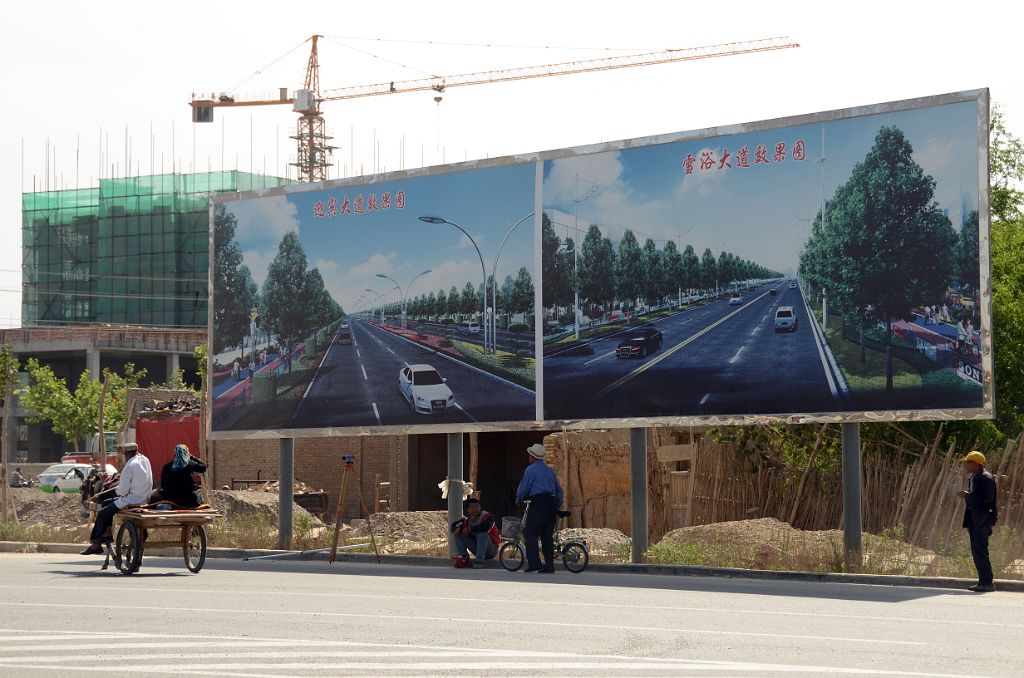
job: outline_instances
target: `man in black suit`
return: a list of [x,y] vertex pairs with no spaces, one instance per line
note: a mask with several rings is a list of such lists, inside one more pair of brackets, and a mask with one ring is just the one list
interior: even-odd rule
[[993,527],[997,519],[997,499],[995,478],[985,469],[985,457],[980,451],[972,451],[961,460],[969,479],[968,489],[960,491],[960,496],[964,498],[966,506],[962,526],[968,530],[972,554],[979,578],[978,584],[968,588],[973,592],[994,592],[993,573],[988,546]]

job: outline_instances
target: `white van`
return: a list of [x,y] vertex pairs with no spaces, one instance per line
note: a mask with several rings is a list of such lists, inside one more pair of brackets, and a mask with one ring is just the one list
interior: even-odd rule
[[475,321],[466,321],[459,324],[458,332],[464,334],[476,334],[480,332],[479,324]]

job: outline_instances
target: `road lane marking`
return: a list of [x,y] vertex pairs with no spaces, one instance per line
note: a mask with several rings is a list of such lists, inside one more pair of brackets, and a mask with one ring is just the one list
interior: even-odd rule
[[381,419],[377,406],[375,402],[374,403],[373,401],[372,406],[376,420],[378,425],[381,425]]
[[[503,618],[502,624],[534,627],[543,626],[556,628],[593,629],[636,632],[659,632],[663,633],[768,638],[791,640],[808,640],[818,642],[844,642],[876,645],[925,646],[926,642],[856,637],[753,632],[718,629],[665,627],[563,622],[539,620],[519,620]],[[299,610],[185,607],[149,606],[132,605],[132,611],[149,610],[163,613],[178,612],[244,615],[249,619],[254,615],[273,615],[297,617],[321,617],[419,622],[434,622],[483,625],[493,623],[493,618],[466,618],[450,616],[437,616],[398,614],[336,612]],[[104,609],[123,610],[123,604],[24,603],[0,602],[1,607],[60,608],[99,610]]]
[[455,407],[459,410],[466,416],[474,422],[480,421],[477,419],[467,411],[463,407],[457,403],[455,403]]
[[614,350],[607,353],[601,355],[585,362],[584,365],[588,365],[601,359],[610,356],[615,355],[617,351]]
[[[819,326],[808,303],[806,298],[801,293],[801,298],[808,317],[808,322],[811,326],[812,338],[816,346],[833,399],[837,399],[838,393],[836,381],[833,377],[832,372],[822,346],[825,342],[824,333]],[[841,379],[838,365],[836,365],[837,377]],[[844,382],[843,387],[844,393],[846,390]]]
[[361,368],[364,379],[364,380],[368,380],[368,377],[365,368],[365,366],[361,364],[360,366]]
[[[916,624],[948,625],[953,620],[939,617],[918,618],[896,617],[889,615],[862,615],[847,613],[830,613],[740,608],[735,609],[687,606],[586,602],[562,600],[534,600],[540,604],[555,604],[572,607],[675,612],[728,614],[744,616],[759,615],[850,620],[893,622]],[[498,598],[395,594],[280,591],[261,591],[262,596],[300,596],[322,598],[442,601],[459,603],[507,605],[516,602],[516,598]],[[111,592],[124,594],[125,588],[114,586],[0,585],[0,589],[26,589]],[[197,637],[192,635],[121,632],[52,631],[47,628],[48,633],[68,634],[67,640],[76,639],[79,634],[94,635],[183,638]],[[238,596],[252,594],[251,590],[213,589],[189,589],[190,594]],[[132,587],[131,592],[166,593],[183,594],[183,589],[164,587]],[[973,620],[971,625],[1024,629],[1024,624],[1016,624]],[[38,630],[0,629],[0,632],[22,633],[27,632],[38,633]],[[224,638],[239,640],[252,640],[244,637],[225,636]],[[963,595],[965,601],[973,598],[968,595]],[[350,641],[325,641],[333,643],[342,643]],[[277,639],[277,642],[294,642]],[[367,643],[352,643],[360,646]],[[304,642],[326,642],[309,640]]]
[[394,355],[398,355],[389,347],[385,346],[386,350]]
[[294,424],[299,415],[308,395],[316,381],[320,370],[334,346],[333,339],[329,344],[327,349],[307,387],[304,392],[290,419],[290,423]]
[[704,395],[702,399],[700,400],[699,405],[702,406],[708,401],[711,395],[710,391]]
[[739,359],[741,355],[745,350],[746,346],[745,345],[740,347],[738,351],[728,360],[729,364],[735,364]]
[[585,401],[583,405],[588,405],[603,398],[620,387],[691,343],[695,341],[758,301],[769,293],[765,292],[739,308],[672,347],[666,350],[659,356],[652,359],[594,394]]

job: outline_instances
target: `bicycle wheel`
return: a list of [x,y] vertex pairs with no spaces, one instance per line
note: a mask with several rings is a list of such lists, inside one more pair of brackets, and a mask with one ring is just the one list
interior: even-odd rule
[[203,525],[193,525],[186,528],[186,536],[183,546],[183,553],[186,566],[192,573],[198,573],[203,567],[207,553],[207,537]]
[[589,553],[586,547],[583,543],[574,541],[564,543],[561,549],[561,555],[564,566],[571,572],[576,573],[582,572],[586,567],[589,562]]
[[141,563],[141,551],[140,536],[133,522],[123,522],[118,531],[115,546],[115,564],[123,574],[129,575],[138,570]]
[[519,542],[507,541],[500,547],[498,555],[499,561],[503,568],[511,572],[518,571],[523,565],[525,561],[525,554],[522,546]]

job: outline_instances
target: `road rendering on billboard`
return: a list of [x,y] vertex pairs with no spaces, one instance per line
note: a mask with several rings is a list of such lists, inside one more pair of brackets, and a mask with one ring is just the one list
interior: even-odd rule
[[213,435],[470,430],[715,422],[971,418],[992,417],[990,318],[988,304],[987,91],[982,90],[646,139],[233,196],[212,205],[211,426]]

